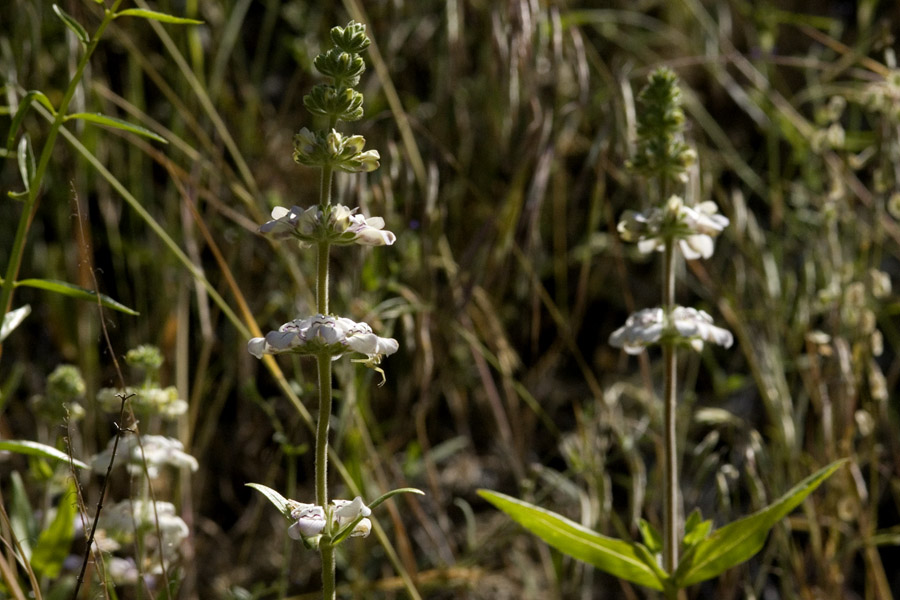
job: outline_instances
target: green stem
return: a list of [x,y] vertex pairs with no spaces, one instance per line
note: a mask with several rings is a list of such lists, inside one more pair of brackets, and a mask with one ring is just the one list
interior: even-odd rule
[[123,0],[116,0],[111,8],[105,11],[104,17],[78,63],[74,74],[58,107],[43,147],[37,167],[29,185],[28,195],[25,201],[10,254],[5,277],[0,292],[0,312],[3,316],[11,310],[14,285],[20,268],[28,231],[37,211],[39,194],[43,179],[50,160],[57,136],[67,114],[68,107],[81,81],[85,69],[105,30],[115,17],[115,12]]
[[[665,456],[663,472],[664,476],[664,567],[667,572],[673,573],[678,563],[679,539],[679,490],[676,439],[677,375],[676,345],[673,341],[667,340],[663,343],[664,377],[664,452]],[[675,241],[671,238],[666,240],[664,253],[663,288],[663,305],[665,329],[670,327],[672,313],[675,306]]]

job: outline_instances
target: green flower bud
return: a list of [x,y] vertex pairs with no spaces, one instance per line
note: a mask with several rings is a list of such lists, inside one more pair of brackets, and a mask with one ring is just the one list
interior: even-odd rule
[[303,98],[304,104],[312,114],[319,115],[346,121],[354,121],[360,119],[364,113],[362,106],[364,96],[351,88],[336,88],[332,85],[320,84],[314,87],[312,91]]
[[348,53],[360,53],[366,49],[371,43],[366,34],[366,26],[351,20],[346,27],[335,27],[330,30],[330,36],[335,46]]
[[365,70],[365,63],[361,56],[345,52],[338,48],[333,48],[327,52],[316,56],[314,65],[318,71],[324,75],[333,79],[336,87],[352,87],[359,83],[360,77]]
[[164,360],[160,350],[156,347],[152,345],[141,345],[128,351],[125,358],[127,364],[153,372],[157,371],[162,365]]

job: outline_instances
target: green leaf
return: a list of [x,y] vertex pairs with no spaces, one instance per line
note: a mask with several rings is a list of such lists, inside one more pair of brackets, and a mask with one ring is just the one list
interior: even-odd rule
[[[57,293],[77,299],[86,300],[97,302],[97,295],[95,291],[86,289],[67,282],[45,279],[26,279],[15,282],[15,287],[21,286],[42,289]],[[141,314],[122,304],[106,295],[100,294],[100,301],[101,305],[107,308],[128,314],[134,316]]]
[[385,501],[394,496],[403,493],[411,493],[421,495],[425,495],[424,491],[414,488],[401,488],[392,490],[384,494],[375,500],[371,504],[367,504],[368,508],[373,509]]
[[4,315],[2,323],[0,327],[0,342],[6,339],[11,332],[18,327],[31,312],[31,306],[26,304],[16,309],[11,311]]
[[279,510],[286,518],[290,518],[291,511],[293,510],[292,502],[283,497],[280,493],[273,489],[261,484],[253,483],[248,483],[244,485],[255,489],[264,495],[272,504],[276,506]]
[[151,131],[141,126],[133,124],[123,120],[98,113],[74,113],[66,116],[64,121],[79,119],[90,122],[103,125],[137,134],[154,140],[163,143],[168,143],[166,139]]
[[59,460],[67,464],[71,461],[74,466],[84,469],[89,469],[88,465],[51,446],[50,446],[27,440],[0,440],[0,450],[9,451],[17,453],[49,459]]
[[9,130],[6,146],[7,150],[11,151],[15,141],[15,137],[22,123],[33,100],[40,102],[54,117],[56,113],[52,104],[47,96],[38,90],[29,90],[23,97],[15,114]]
[[68,14],[56,4],[52,5],[53,10],[64,23],[76,36],[85,46],[90,42],[90,36],[81,24],[76,21],[73,17]]
[[25,191],[28,192],[36,169],[35,159],[29,135],[25,134],[21,139],[17,149],[17,158],[21,177],[24,183]]
[[652,589],[662,591],[665,584],[659,573],[648,565],[633,545],[625,541],[601,535],[557,514],[506,495],[483,489],[477,493],[538,537],[565,554],[594,566],[621,579],[642,585]]
[[203,24],[203,21],[187,18],[177,17],[169,14],[151,10],[135,8],[136,9],[127,9],[116,13],[115,18],[119,18],[125,16],[133,16],[157,21],[170,24]]
[[54,578],[59,575],[64,561],[68,555],[74,538],[74,522],[77,512],[77,493],[73,482],[70,478],[66,493],[61,498],[57,507],[56,514],[50,525],[40,533],[32,552],[31,565],[35,571],[50,578]]
[[708,537],[712,527],[712,520],[702,520],[702,515],[700,510],[695,508],[689,516],[685,524],[685,533],[682,544],[685,549],[693,547]]
[[640,519],[638,526],[642,536],[643,542],[651,553],[655,554],[662,551],[662,541],[660,533],[654,526],[644,519]]
[[729,524],[715,531],[712,535],[696,544],[683,558],[674,576],[676,586],[682,588],[710,579],[747,560],[762,548],[771,528],[796,507],[825,480],[848,460],[843,459],[834,462],[806,478],[771,505],[749,516]]

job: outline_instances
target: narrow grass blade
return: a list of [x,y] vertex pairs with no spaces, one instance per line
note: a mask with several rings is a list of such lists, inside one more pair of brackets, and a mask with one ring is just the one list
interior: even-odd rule
[[[57,293],[77,299],[93,301],[97,301],[97,295],[95,291],[82,288],[73,284],[61,281],[44,279],[28,279],[15,282],[15,287],[29,287],[41,289]],[[100,302],[104,307],[134,316],[138,316],[140,313],[103,294],[100,294]]]
[[81,24],[76,21],[73,17],[60,8],[57,4],[53,4],[52,9],[63,22],[76,36],[85,46],[90,42],[90,36]]
[[203,24],[203,21],[187,18],[179,17],[165,13],[146,9],[134,8],[117,12],[115,16],[117,19],[124,16],[130,16],[152,20],[170,24],[188,24],[192,25]]
[[371,509],[373,509],[385,501],[394,496],[403,493],[411,493],[421,495],[426,495],[423,491],[416,488],[401,488],[392,490],[384,494],[367,506]]
[[0,440],[0,451],[7,451],[54,460],[58,460],[66,463],[70,462],[76,467],[88,470],[89,466],[83,462],[73,458],[54,447],[27,440]]
[[560,515],[506,495],[482,489],[477,493],[538,537],[565,554],[594,566],[619,578],[660,591],[664,590],[664,583],[657,571],[648,566],[631,543],[598,534]]
[[78,119],[134,133],[154,140],[165,144],[169,143],[166,139],[151,131],[143,127],[128,122],[123,120],[98,113],[74,113],[66,116],[64,120],[66,121]]
[[707,538],[696,545],[693,552],[686,554],[675,573],[675,582],[678,587],[686,587],[710,579],[747,560],[762,548],[771,528],[796,507],[827,478],[846,463],[846,458],[832,463],[803,480],[773,504],[752,515],[731,523],[717,530]]

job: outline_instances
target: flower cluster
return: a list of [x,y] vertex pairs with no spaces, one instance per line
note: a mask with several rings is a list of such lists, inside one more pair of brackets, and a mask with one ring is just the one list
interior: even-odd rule
[[318,314],[307,318],[294,320],[284,324],[276,331],[270,331],[264,338],[252,338],[248,344],[248,351],[259,359],[265,354],[294,353],[304,355],[330,355],[335,359],[348,352],[355,352],[367,355],[371,359],[396,353],[399,346],[397,340],[376,336],[368,324],[341,317]]
[[[142,537],[147,547],[141,571],[154,574],[162,573],[163,565],[171,565],[178,559],[180,545],[189,536],[189,529],[185,522],[178,516],[172,503],[160,501],[124,500],[109,507],[101,513],[100,526],[96,540],[99,548],[106,552],[113,552],[134,546],[136,537]],[[117,557],[113,578],[120,583],[135,583],[138,569],[134,568],[134,559]],[[154,532],[150,535],[144,535],[145,532]]]
[[384,229],[384,220],[380,217],[366,217],[358,213],[358,208],[351,209],[339,204],[323,207],[316,205],[305,210],[297,206],[288,209],[284,207],[275,207],[271,212],[272,219],[259,227],[259,231],[277,239],[297,238],[302,248],[321,242],[327,242],[333,245],[344,245],[357,244],[367,246],[375,246],[392,245],[397,238],[393,233]]
[[[371,530],[371,522],[369,518],[371,511],[363,502],[360,497],[356,497],[353,501],[337,499],[331,501],[333,537],[341,534],[343,529],[352,526],[349,537],[367,537]],[[318,505],[293,502],[294,506],[290,514],[291,519],[295,521],[289,528],[288,533],[291,538],[297,540],[303,540],[308,543],[313,542],[312,538],[326,533],[328,519],[324,507]]]
[[[148,387],[129,387],[125,388],[124,394],[131,404],[134,411],[140,415],[154,415],[170,420],[185,413],[188,407],[187,402],[179,398],[177,388],[170,386],[165,388],[148,386]],[[97,399],[103,409],[108,412],[117,413],[120,409],[122,392],[115,388],[101,388],[97,394]]]
[[319,167],[330,166],[342,171],[353,173],[375,171],[380,165],[380,153],[376,150],[363,150],[365,146],[365,138],[360,135],[354,135],[346,136],[332,128],[329,132],[313,132],[304,127],[294,137],[294,148],[293,157],[295,162],[308,166]]
[[[198,463],[195,458],[184,452],[183,444],[174,438],[158,435],[142,435],[139,440],[137,435],[121,436],[118,445],[115,465],[126,464],[129,473],[136,476],[141,475],[144,471],[144,464],[149,478],[156,478],[159,474],[160,468],[167,465],[177,468],[188,468],[192,471],[198,470]],[[115,437],[108,442],[107,449],[91,458],[92,470],[103,473],[110,461],[115,440]]]
[[710,257],[714,250],[714,239],[729,223],[728,217],[718,214],[718,208],[713,201],[705,201],[694,207],[686,206],[682,198],[672,195],[664,208],[655,207],[644,213],[629,210],[624,212],[617,228],[624,241],[637,242],[639,251],[645,253],[664,250],[666,238],[677,239],[683,254],[687,260]]
[[658,307],[641,310],[629,316],[624,325],[612,333],[609,339],[611,345],[622,348],[629,354],[639,354],[646,346],[658,343],[665,338],[672,338],[685,341],[698,352],[702,349],[704,341],[727,347],[732,346],[733,338],[730,332],[714,325],[712,317],[704,311],[689,307],[676,306],[673,310],[667,324],[664,310]]

